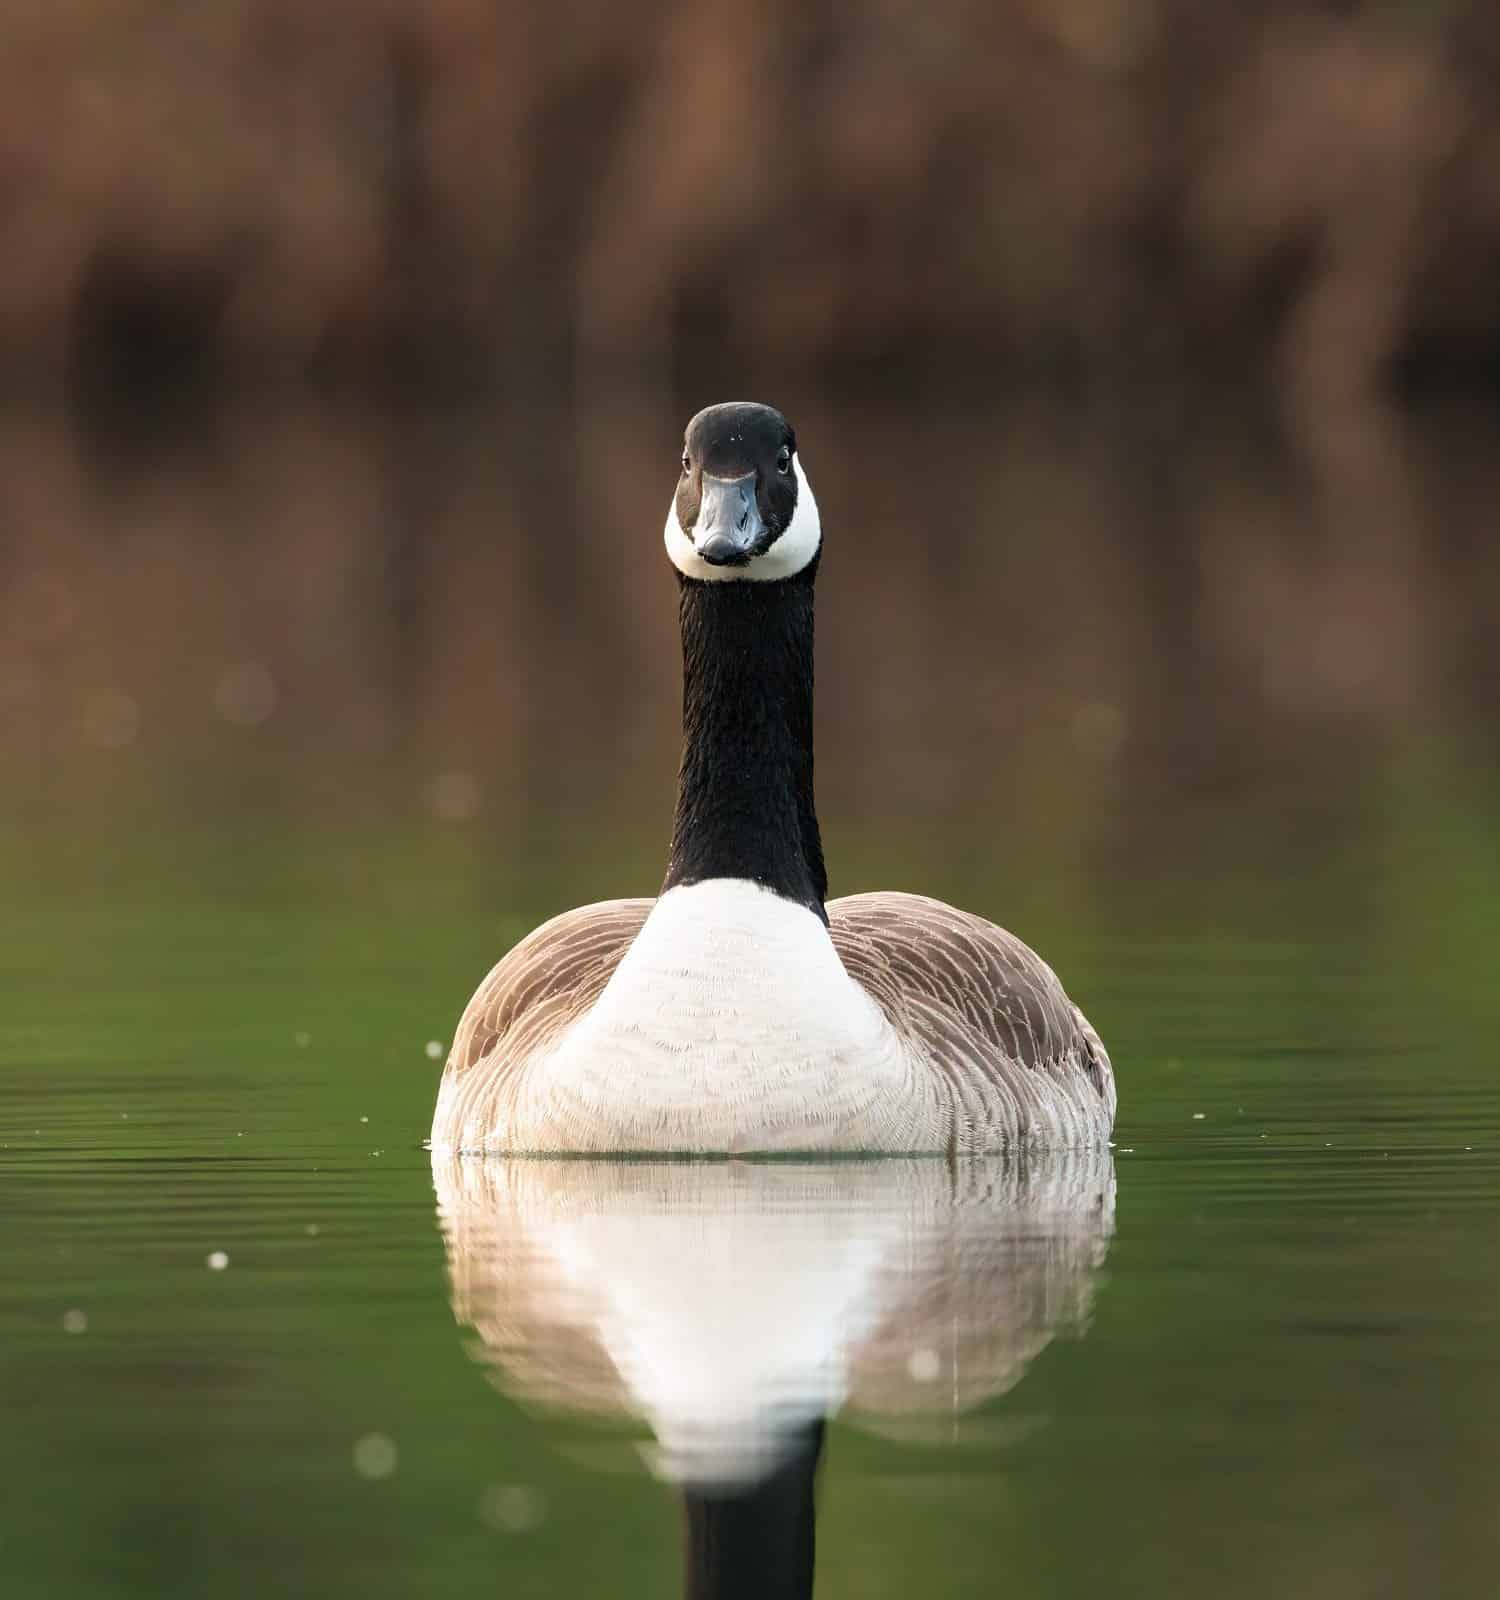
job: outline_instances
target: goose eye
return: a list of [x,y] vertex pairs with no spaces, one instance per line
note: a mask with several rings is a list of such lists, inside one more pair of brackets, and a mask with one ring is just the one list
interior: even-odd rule
[[690,471],[690,457],[685,450],[681,458],[681,466],[683,475],[687,475]]
[[777,458],[777,470],[784,475],[790,471],[792,452],[789,446],[782,446]]

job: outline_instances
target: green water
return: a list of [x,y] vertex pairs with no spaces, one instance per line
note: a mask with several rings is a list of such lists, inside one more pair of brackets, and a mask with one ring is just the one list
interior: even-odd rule
[[[818,586],[819,805],[836,894],[890,886],[934,893],[1010,925],[1051,960],[1110,1045],[1121,1096],[1113,1169],[1049,1213],[1040,1176],[953,1174],[953,1191],[866,1173],[637,1178],[668,1210],[601,1176],[483,1185],[440,1217],[425,1137],[442,1051],[474,983],[524,929],[558,909],[659,883],[680,730],[674,588],[659,547],[682,421],[704,399],[652,391],[588,408],[384,417],[243,402],[163,433],[92,439],[61,417],[0,415],[0,1438],[0,1598],[673,1595],[681,1583],[683,1504],[629,1399],[655,1371],[687,1382],[737,1329],[775,1395],[836,1401],[775,1351],[848,1333],[851,1401],[829,1425],[818,1493],[818,1593],[825,1597],[1198,1595],[1295,1600],[1489,1596],[1500,1564],[1500,983],[1500,748],[1494,736],[1498,462],[1487,417],[1388,419],[1295,459],[1260,427],[1204,411],[1040,415],[972,400],[944,412],[901,390],[868,399],[785,395],[814,462],[828,545]],[[784,1279],[715,1274],[760,1252],[788,1262]]]
[[[516,930],[599,882],[625,893],[651,886],[644,838],[614,863],[418,833],[328,841],[247,827],[208,839],[170,830],[85,845],[11,836],[0,1017],[0,1591],[10,1600],[88,1596],[673,1594],[680,1582],[681,1506],[643,1457],[644,1425],[572,1398],[562,1354],[548,1404],[497,1369],[489,1334],[457,1323],[424,1136],[439,1068],[425,1047],[445,1040],[469,988]],[[1046,1325],[1006,1391],[881,1424],[846,1416],[829,1429],[819,1489],[818,1594],[828,1596],[1047,1594],[1488,1595],[1500,1554],[1500,1095],[1493,1062],[1496,863],[1483,795],[1441,801],[1427,784],[1426,813],[1397,798],[1341,851],[1279,875],[1202,850],[1177,872],[1077,889],[1025,862],[976,880],[961,850],[948,870],[891,842],[889,877],[945,893],[1012,923],[1051,956],[1112,1046],[1120,1087],[1113,1218],[1078,1279],[1005,1290],[1019,1257],[989,1253],[997,1328],[1023,1298]],[[852,1181],[840,1216],[853,1258],[884,1203]],[[860,869],[880,873],[881,840],[860,843]],[[814,1315],[786,1295],[781,1318]]]

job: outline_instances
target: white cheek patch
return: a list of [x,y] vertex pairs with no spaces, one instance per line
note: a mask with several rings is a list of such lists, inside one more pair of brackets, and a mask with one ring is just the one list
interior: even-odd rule
[[799,455],[792,460],[799,492],[791,524],[765,553],[752,559],[747,566],[716,566],[702,560],[689,536],[681,529],[674,506],[669,507],[663,539],[670,559],[680,572],[690,578],[712,582],[745,580],[769,581],[787,578],[806,568],[821,547],[821,528],[819,512],[811,487],[804,473]]

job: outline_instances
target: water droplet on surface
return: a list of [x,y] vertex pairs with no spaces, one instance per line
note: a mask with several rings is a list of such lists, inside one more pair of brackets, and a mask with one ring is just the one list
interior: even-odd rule
[[498,1531],[515,1534],[532,1531],[545,1521],[548,1507],[546,1497],[542,1491],[531,1486],[515,1484],[491,1484],[480,1495],[478,1510],[481,1520]]
[[1100,762],[1112,761],[1119,753],[1126,737],[1126,719],[1120,707],[1111,703],[1099,701],[1082,705],[1074,712],[1070,726],[1071,739],[1075,749],[1086,758]]
[[380,1480],[391,1476],[396,1472],[398,1458],[396,1445],[388,1436],[378,1433],[369,1433],[357,1440],[353,1448],[352,1457],[354,1469],[358,1475],[368,1480]]
[[922,1383],[934,1382],[941,1374],[941,1361],[936,1351],[926,1347],[918,1347],[911,1352],[907,1364],[908,1371],[913,1380]]
[[137,702],[128,695],[113,691],[107,691],[92,697],[85,705],[82,722],[82,731],[85,741],[97,748],[113,751],[124,749],[134,742],[140,730],[141,714]]
[[431,813],[440,820],[461,822],[471,820],[480,812],[481,792],[478,781],[468,772],[448,772],[436,776],[426,785],[424,793],[427,806]]
[[213,699],[215,710],[222,719],[238,726],[255,726],[267,720],[274,711],[277,701],[276,684],[267,668],[259,662],[249,661],[228,666],[220,675],[214,690]]

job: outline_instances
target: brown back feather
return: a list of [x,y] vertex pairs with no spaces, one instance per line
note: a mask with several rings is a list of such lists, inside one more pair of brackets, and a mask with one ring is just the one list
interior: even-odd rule
[[511,1064],[523,1060],[587,1012],[604,988],[655,902],[648,898],[628,898],[595,903],[557,915],[524,938],[501,959],[478,988],[460,1020],[449,1057],[447,1073],[460,1079],[488,1056]]
[[1021,1114],[1019,1133],[1026,1125],[1027,1078],[1067,1083],[1081,1072],[1103,1102],[1113,1104],[1113,1077],[1109,1058],[1097,1034],[1068,997],[1052,969],[1021,940],[987,920],[928,897],[897,892],[875,892],[837,899],[827,905],[831,936],[846,969],[877,1001],[900,1033],[922,1045],[947,1080],[961,1121],[967,1112],[980,1119],[994,1089],[1006,1088]]
[[[834,900],[827,907],[832,940],[846,969],[882,1008],[900,1034],[921,1049],[944,1079],[954,1113],[953,1149],[995,1148],[1048,1123],[1045,1108],[1060,1089],[1074,1105],[1080,1073],[1112,1116],[1114,1092],[1111,1064],[1100,1040],[1045,962],[1019,939],[986,920],[927,897],[880,891]],[[480,986],[460,1020],[448,1061],[455,1118],[481,1117],[504,1077],[590,1010],[656,902],[634,898],[601,902],[561,914],[535,930],[503,957]]]

